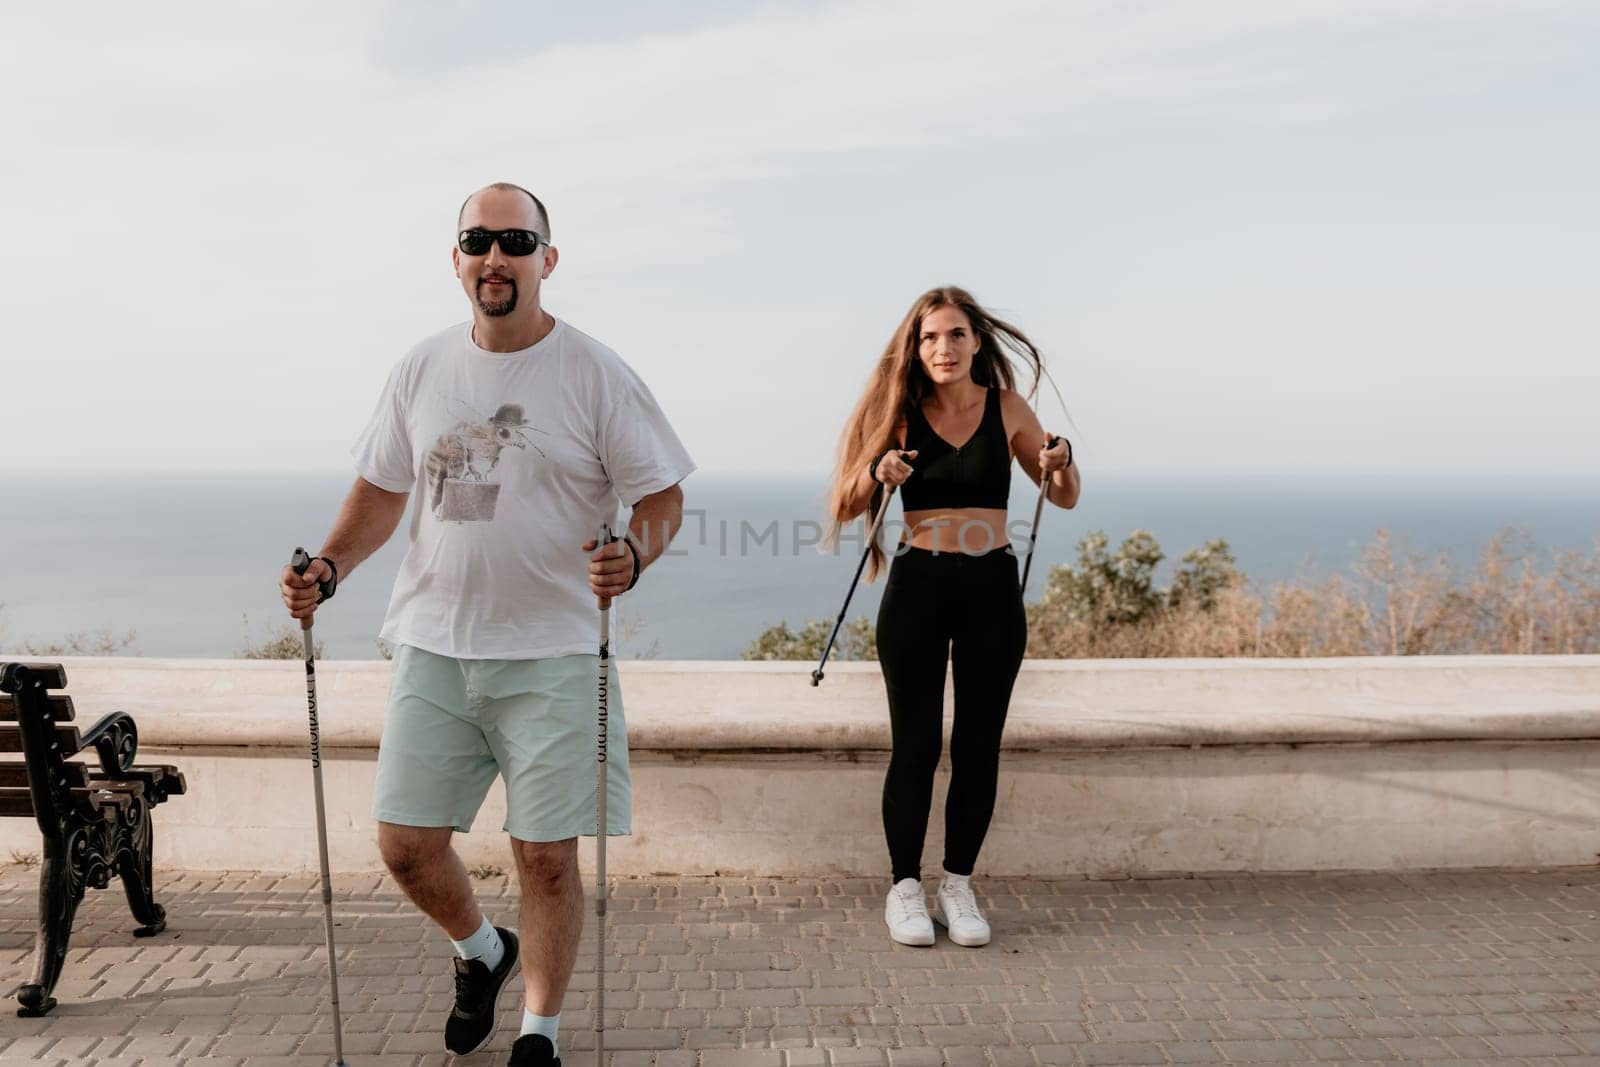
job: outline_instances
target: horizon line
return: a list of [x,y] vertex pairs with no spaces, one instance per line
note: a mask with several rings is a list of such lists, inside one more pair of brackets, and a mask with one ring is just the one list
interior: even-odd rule
[[[1210,486],[1225,482],[1274,483],[1331,479],[1342,483],[1357,481],[1379,486],[1390,486],[1422,480],[1459,487],[1506,479],[1515,481],[1511,491],[1520,486],[1549,487],[1581,484],[1587,488],[1600,481],[1600,470],[1528,473],[1524,471],[1375,471],[1356,469],[1333,471],[1221,469],[1213,467],[1198,475],[1187,469],[1110,468],[1093,470],[1085,478],[1086,483],[1204,484]],[[265,476],[356,477],[355,471],[346,466],[201,466],[155,465],[57,466],[0,464],[0,476],[37,478],[105,475],[128,476]],[[811,481],[824,486],[831,475],[831,470],[773,470],[722,468],[700,468],[688,476],[687,483],[697,479],[781,479],[788,482]],[[1509,492],[1504,484],[1485,488],[1485,495]]]

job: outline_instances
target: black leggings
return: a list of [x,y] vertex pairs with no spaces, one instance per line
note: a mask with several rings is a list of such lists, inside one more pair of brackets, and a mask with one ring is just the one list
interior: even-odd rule
[[946,662],[953,664],[955,713],[950,747],[952,774],[946,802],[945,869],[954,874],[971,875],[986,835],[995,805],[1000,745],[1012,688],[1026,648],[1027,628],[1015,557],[1005,547],[978,556],[903,548],[891,565],[877,620],[876,641],[888,697],[893,747],[883,793],[882,812],[895,881],[919,877],[936,767],[941,756]]

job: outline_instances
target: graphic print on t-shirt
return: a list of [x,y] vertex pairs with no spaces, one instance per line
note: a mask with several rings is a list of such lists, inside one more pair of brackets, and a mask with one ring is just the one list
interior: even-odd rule
[[531,447],[541,455],[546,454],[529,440],[528,431],[546,433],[526,422],[521,404],[501,404],[492,416],[485,417],[469,406],[458,401],[448,401],[452,415],[462,420],[438,438],[428,456],[428,473],[431,497],[430,503],[435,516],[444,521],[463,522],[493,521],[501,485],[494,473],[503,452],[509,448],[524,450]]

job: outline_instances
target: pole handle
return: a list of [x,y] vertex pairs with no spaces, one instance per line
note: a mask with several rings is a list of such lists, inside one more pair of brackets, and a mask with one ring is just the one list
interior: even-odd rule
[[[291,568],[297,576],[303,576],[315,558],[309,555],[304,548],[297,546],[292,555],[290,564]],[[337,578],[326,580],[319,579],[317,583],[319,594],[318,605],[327,600],[334,594]],[[312,625],[312,617],[308,616],[302,623],[302,628],[309,630]]]
[[[302,546],[296,546],[291,558],[291,567],[297,576],[303,576],[310,565],[311,558]],[[308,631],[312,628],[313,622],[311,615],[301,621],[302,629]],[[321,590],[319,585],[319,596]]]
[[[608,523],[603,523],[599,528],[596,539],[598,549],[622,539],[619,535],[615,534]],[[597,603],[602,612],[607,611],[612,605],[612,598],[597,597]]]

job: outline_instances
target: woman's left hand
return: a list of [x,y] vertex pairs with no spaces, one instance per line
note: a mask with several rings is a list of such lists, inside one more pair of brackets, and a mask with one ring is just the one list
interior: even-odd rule
[[1038,455],[1041,474],[1046,475],[1054,471],[1064,469],[1070,465],[1072,453],[1070,444],[1065,438],[1055,437],[1047,437],[1047,441],[1054,440],[1054,446],[1041,446]]

